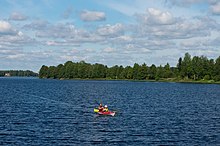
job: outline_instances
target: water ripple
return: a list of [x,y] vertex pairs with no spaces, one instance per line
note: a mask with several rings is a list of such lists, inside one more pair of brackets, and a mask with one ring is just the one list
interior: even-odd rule
[[[220,145],[220,110],[220,106],[220,85],[164,83],[133,82],[117,81],[77,81],[71,80],[67,81],[51,80],[27,79],[14,79],[0,78],[0,145],[120,145],[124,146],[131,145],[210,145]],[[109,105],[109,109],[116,110],[116,116],[100,116],[93,113],[93,108],[97,105],[99,101]]]

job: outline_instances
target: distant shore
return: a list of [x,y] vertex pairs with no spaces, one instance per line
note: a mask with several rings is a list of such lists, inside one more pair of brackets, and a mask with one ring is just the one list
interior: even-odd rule
[[[174,78],[165,79],[153,80],[141,80],[125,79],[118,79],[102,78],[87,78],[83,79],[79,78],[70,78],[72,79],[64,78],[59,78],[61,79],[54,79],[56,80],[86,80],[84,81],[89,80],[94,80],[99,81],[97,80],[104,81],[124,81],[139,82],[169,82],[173,83],[171,82],[176,83],[188,83],[203,84],[220,84],[220,81],[216,82],[213,80],[197,80],[199,81],[192,80],[188,80],[190,79],[186,80],[180,79],[181,80]],[[39,78],[42,79],[53,79],[55,78]]]
[[0,77],[37,77],[38,75],[38,73],[32,72],[34,71],[26,70],[0,70]]
[[180,79],[182,80],[172,79],[163,79],[165,80],[161,79],[163,80],[159,80],[159,82],[170,82],[185,83],[192,83],[207,84],[220,84],[220,81],[217,82],[213,80],[196,80],[198,81],[192,80],[186,80]]
[[84,79],[113,80],[146,81],[174,82],[195,83],[208,83],[206,84],[215,83],[220,83],[220,56],[216,59],[209,59],[204,56],[197,56],[191,57],[190,53],[186,53],[183,59],[180,57],[177,63],[176,67],[171,67],[169,64],[157,66],[153,64],[149,67],[146,63],[140,64],[136,63],[132,66],[128,66],[124,67],[121,65],[115,65],[109,68],[107,65],[95,63],[95,64],[88,63],[84,61],[76,62],[68,61],[63,64],[60,64],[56,66],[50,66],[42,65],[42,66],[39,72],[39,77],[42,78],[67,79]]

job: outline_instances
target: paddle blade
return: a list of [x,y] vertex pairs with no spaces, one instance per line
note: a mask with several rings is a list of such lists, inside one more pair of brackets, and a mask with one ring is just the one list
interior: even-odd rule
[[94,109],[94,113],[95,111],[96,113],[100,111],[98,109]]

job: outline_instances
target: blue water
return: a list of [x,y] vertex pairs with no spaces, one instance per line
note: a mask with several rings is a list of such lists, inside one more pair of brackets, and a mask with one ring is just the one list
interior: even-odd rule
[[[210,84],[194,84],[172,83],[146,82],[112,81],[95,81],[61,80],[42,80],[35,78],[0,78],[0,145],[98,145],[157,145],[220,145],[220,85]],[[98,116],[92,111],[99,101],[108,104],[110,110],[118,111],[114,117],[106,116]]]

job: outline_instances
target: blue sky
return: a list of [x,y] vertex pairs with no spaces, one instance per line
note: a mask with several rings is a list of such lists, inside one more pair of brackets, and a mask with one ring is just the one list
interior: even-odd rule
[[75,0],[71,1],[67,0],[24,0],[20,1],[16,0],[0,0],[0,70],[17,69],[38,71],[43,64],[48,66],[62,64],[69,60],[74,62],[83,60],[90,63],[101,63],[110,66],[116,65],[131,66],[135,63],[141,64],[145,62],[148,65],[154,64],[157,65],[163,65],[169,62],[171,66],[175,66],[179,57],[183,57],[187,51],[193,56],[199,56],[203,55],[215,59],[220,55],[220,0],[121,0]]

